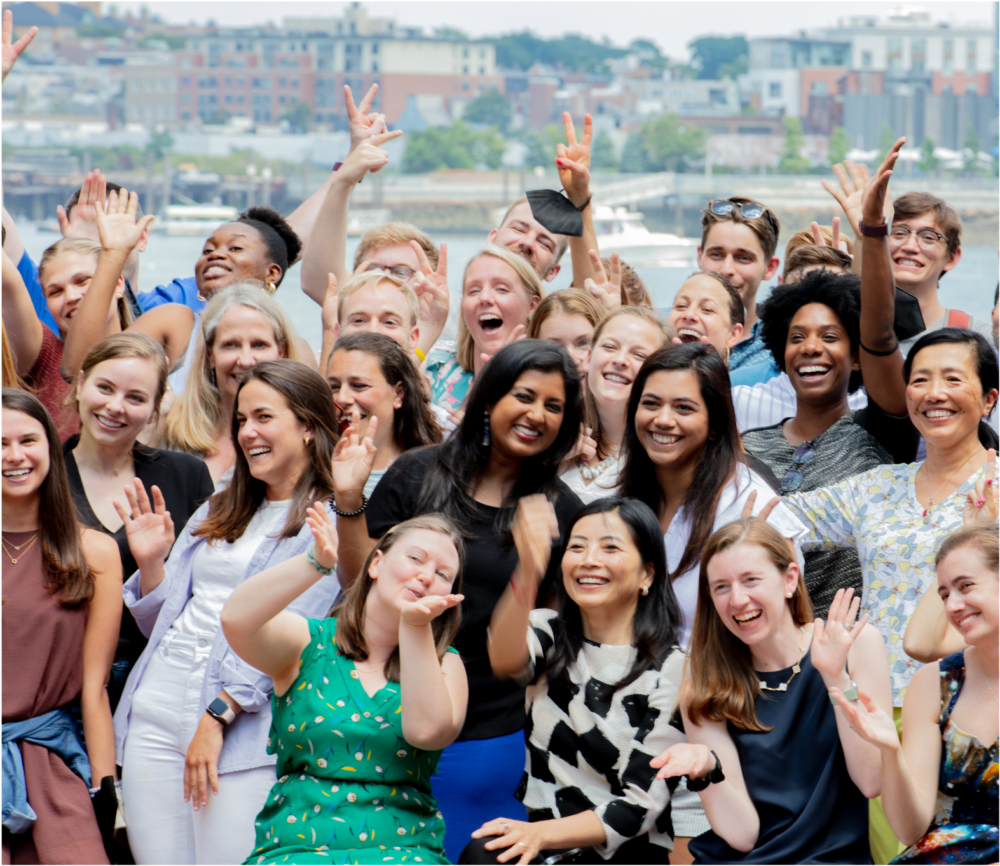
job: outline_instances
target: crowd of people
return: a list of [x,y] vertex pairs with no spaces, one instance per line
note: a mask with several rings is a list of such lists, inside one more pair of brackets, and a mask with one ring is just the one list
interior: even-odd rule
[[[787,241],[780,285],[758,304],[759,286],[779,272],[780,219],[767,204],[737,196],[705,203],[696,270],[666,309],[656,309],[640,275],[616,254],[602,259],[590,208],[590,115],[552,155],[564,191],[517,200],[463,269],[457,340],[441,339],[450,308],[447,248],[410,224],[372,228],[346,263],[350,193],[365,176],[388,165],[386,117],[371,109],[375,86],[358,105],[345,86],[352,149],[319,190],[289,216],[255,206],[211,233],[190,275],[138,294],[138,273],[152,219],[135,196],[94,169],[58,214],[63,236],[34,263],[4,209],[2,296],[3,848],[4,863],[990,863],[998,860],[999,630],[997,289],[991,323],[942,305],[938,283],[960,261],[962,224],[953,207],[928,193],[888,193],[901,138],[875,172],[847,161],[825,185],[844,212],[827,227],[813,223]],[[324,324],[318,353],[299,337],[276,291],[293,263]],[[4,79],[34,34],[12,43],[9,11],[4,13]],[[569,252],[572,287],[546,293]]]

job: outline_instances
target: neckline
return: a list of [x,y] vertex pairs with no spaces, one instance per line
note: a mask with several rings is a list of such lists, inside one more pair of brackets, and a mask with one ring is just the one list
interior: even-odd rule
[[[393,681],[389,680],[373,694],[369,695],[362,683],[360,677],[362,672],[358,670],[354,660],[344,656],[344,658],[350,665],[347,676],[345,677],[348,681],[348,688],[353,691],[356,690],[369,702],[374,702],[378,705],[384,704],[389,699],[389,695],[378,700],[378,696],[387,690]],[[355,695],[355,702],[360,704]],[[398,691],[393,691],[392,694],[398,694]]]
[[[908,464],[909,471],[908,486],[908,498],[910,506],[923,517],[923,511],[927,512],[926,517],[930,518],[932,514],[938,512],[957,495],[967,493],[968,489],[973,485],[978,475],[983,471],[983,467],[979,466],[961,483],[957,489],[940,503],[935,503],[934,509],[926,509],[920,503],[917,497],[916,484],[916,476],[920,468],[926,463],[926,460]],[[937,526],[936,522],[928,521],[926,525],[932,527]]]
[[950,729],[964,737],[988,752],[996,745],[1000,744],[1000,734],[991,744],[986,744],[975,735],[964,730],[953,721],[953,713],[949,713],[945,726],[946,731]]
[[760,671],[754,668],[754,673],[759,676],[776,675],[781,675],[791,671],[796,664],[800,666],[800,668],[804,667],[806,660],[811,658],[811,650],[812,640],[814,635],[809,635],[809,643],[805,651],[798,661],[784,669],[772,671]]

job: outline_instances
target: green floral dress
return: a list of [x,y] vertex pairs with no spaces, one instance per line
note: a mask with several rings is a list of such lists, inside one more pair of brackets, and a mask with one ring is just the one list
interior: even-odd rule
[[353,662],[338,653],[334,639],[336,619],[308,620],[312,640],[301,656],[299,676],[284,695],[272,697],[272,724],[267,753],[277,754],[278,779],[256,821],[256,843],[247,863],[345,864],[366,863],[447,863],[443,848],[445,825],[430,788],[440,752],[416,750],[403,739],[399,683],[391,681],[370,698],[364,690]]

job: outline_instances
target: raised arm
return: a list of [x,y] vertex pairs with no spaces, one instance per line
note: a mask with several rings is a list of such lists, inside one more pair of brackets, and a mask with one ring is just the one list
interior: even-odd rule
[[366,519],[363,511],[352,517],[341,516],[360,511],[364,505],[363,490],[370,474],[377,450],[374,444],[374,438],[379,422],[377,416],[371,416],[366,435],[362,438],[357,434],[359,411],[355,409],[352,425],[343,431],[335,449],[333,458],[334,496],[338,511],[337,524],[339,539],[338,560],[338,576],[345,589],[356,579],[364,562],[375,543],[369,536]]
[[19,39],[15,42],[12,41],[13,35],[13,13],[10,9],[3,11],[2,36],[2,81],[5,81],[20,56],[38,33],[38,27],[33,26]]
[[440,336],[447,321],[450,303],[450,297],[447,279],[447,243],[441,243],[437,270],[432,268],[424,250],[416,240],[410,240],[410,246],[414,249],[420,264],[420,272],[415,276],[414,290],[417,295],[419,304],[419,332],[417,348],[422,352],[424,359]]
[[628,299],[624,297],[622,290],[622,277],[619,254],[615,252],[611,257],[610,273],[606,272],[596,248],[588,251],[588,256],[593,274],[593,278],[588,277],[584,282],[584,290],[589,292],[602,306],[606,311],[611,312],[623,304],[628,303]]
[[539,585],[544,578],[549,564],[553,539],[560,538],[558,520],[553,506],[542,493],[523,497],[519,502],[512,526],[512,532],[518,555],[518,564],[511,581],[494,609],[489,630],[488,653],[494,675],[499,678],[511,678],[523,673],[531,661],[527,641],[530,611],[534,608]]
[[168,364],[171,370],[183,358],[190,340],[195,336],[193,332],[195,314],[191,308],[179,303],[160,304],[138,317],[128,328],[129,332],[141,333],[149,336],[162,346],[167,356]]
[[95,274],[74,318],[65,339],[60,371],[64,379],[71,380],[77,373],[86,355],[93,346],[107,335],[117,330],[117,317],[109,324],[109,311],[127,258],[141,239],[145,230],[155,217],[149,214],[136,221],[138,195],[123,189],[120,196],[115,190],[109,195],[106,209],[101,201],[95,204],[102,248]]
[[944,604],[938,593],[938,583],[936,579],[928,586],[908,622],[905,630],[903,644],[904,652],[910,657],[921,663],[931,663],[965,648],[966,643],[963,637],[949,622]]
[[572,287],[583,288],[586,279],[596,277],[589,253],[590,250],[599,251],[593,219],[593,203],[586,204],[591,197],[590,184],[590,146],[592,138],[592,119],[589,113],[585,115],[582,138],[577,141],[575,128],[569,113],[564,111],[563,118],[568,144],[558,144],[556,163],[560,180],[570,202],[577,208],[582,208],[583,232],[581,237],[569,237],[569,243],[573,272]]
[[128,505],[127,511],[117,499],[112,503],[125,526],[129,546],[140,573],[140,585],[142,597],[146,597],[161,584],[165,576],[165,563],[175,539],[174,526],[160,489],[154,485],[151,489],[153,499],[151,504],[142,481],[136,478],[132,487],[125,488]]
[[28,374],[37,359],[41,349],[43,336],[42,325],[35,311],[31,298],[20,274],[15,265],[4,250],[2,272],[2,316],[13,355],[17,372],[22,377]]

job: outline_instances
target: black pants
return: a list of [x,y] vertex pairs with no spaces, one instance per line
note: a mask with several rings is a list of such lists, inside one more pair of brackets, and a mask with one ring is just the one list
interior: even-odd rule
[[[591,847],[576,850],[571,853],[567,850],[543,850],[531,861],[534,865],[544,863],[547,858],[562,855],[558,862],[565,864],[580,864],[584,866],[604,864],[635,864],[639,866],[650,864],[668,864],[669,852],[666,848],[649,843],[648,836],[644,835],[639,838],[633,839],[621,845],[610,860],[605,860]],[[496,837],[487,837],[471,840],[463,850],[458,863],[473,866],[498,863],[497,856],[510,849],[487,850],[484,845]],[[518,858],[514,858],[505,864],[517,863]]]

